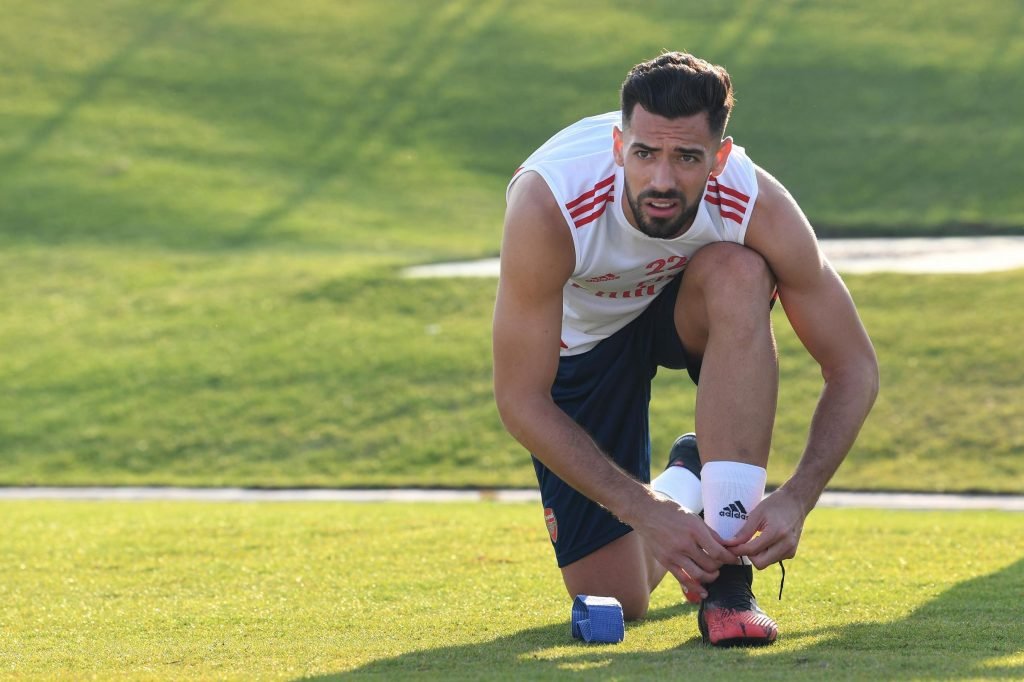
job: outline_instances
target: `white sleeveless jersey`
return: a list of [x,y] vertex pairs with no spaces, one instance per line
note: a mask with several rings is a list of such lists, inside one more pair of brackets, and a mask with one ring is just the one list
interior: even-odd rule
[[587,351],[638,317],[664,287],[684,269],[689,259],[701,246],[718,241],[742,242],[758,194],[754,166],[741,148],[734,145],[724,171],[717,177],[710,178],[692,226],[682,235],[673,239],[651,238],[629,224],[623,212],[623,169],[615,163],[613,155],[613,126],[620,126],[621,114],[617,111],[581,120],[556,134],[528,158],[509,183],[509,188],[526,171],[534,171],[544,178],[560,206],[575,245],[575,268],[564,289],[561,337],[561,355],[576,355]]

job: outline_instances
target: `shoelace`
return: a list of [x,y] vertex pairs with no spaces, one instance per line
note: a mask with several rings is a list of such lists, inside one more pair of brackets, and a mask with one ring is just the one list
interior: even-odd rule
[[780,586],[778,598],[780,602],[782,600],[782,596],[785,577],[785,567],[781,559],[778,563],[780,567],[781,571]]

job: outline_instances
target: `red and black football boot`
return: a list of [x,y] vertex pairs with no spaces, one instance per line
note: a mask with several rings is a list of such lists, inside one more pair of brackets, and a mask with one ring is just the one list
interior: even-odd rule
[[698,624],[704,643],[718,647],[759,646],[771,644],[778,636],[778,625],[759,608],[751,589],[753,574],[752,567],[748,565],[724,565],[719,569],[719,578],[707,586],[708,597],[702,601],[698,614]]

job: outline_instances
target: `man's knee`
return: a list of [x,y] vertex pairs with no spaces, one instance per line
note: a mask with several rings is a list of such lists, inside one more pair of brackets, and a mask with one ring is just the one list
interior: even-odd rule
[[642,542],[636,533],[631,532],[615,540],[583,558],[562,568],[563,580],[571,598],[581,594],[596,596],[614,597],[621,603],[625,620],[635,620],[645,617],[649,604],[650,587],[646,555],[643,550]]
[[623,609],[623,614],[624,620],[629,621],[641,620],[646,617],[649,607],[649,594],[643,589],[639,594],[628,598],[624,601],[620,599]]
[[648,612],[650,596],[646,585],[638,585],[625,586],[621,585],[610,589],[606,587],[580,585],[576,587],[567,586],[570,597],[574,598],[581,594],[593,596],[602,596],[613,597],[618,600],[622,607],[624,620],[633,621],[645,618]]
[[759,253],[745,246],[730,242],[716,242],[703,247],[696,253],[687,266],[685,277],[692,284],[698,285],[708,293],[732,295],[755,295],[763,293],[765,297],[770,296],[775,286],[775,277],[767,263]]

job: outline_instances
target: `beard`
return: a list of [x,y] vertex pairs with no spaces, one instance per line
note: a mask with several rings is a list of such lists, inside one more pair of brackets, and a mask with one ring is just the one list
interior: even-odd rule
[[[661,192],[653,190],[647,190],[634,197],[627,183],[624,178],[624,190],[638,228],[642,233],[652,238],[665,239],[676,237],[688,228],[696,216],[699,209],[699,200],[691,205],[687,205],[686,199],[682,192],[677,191]],[[660,218],[648,216],[642,209],[642,202],[650,199],[677,200],[682,208],[678,215],[672,218]]]

